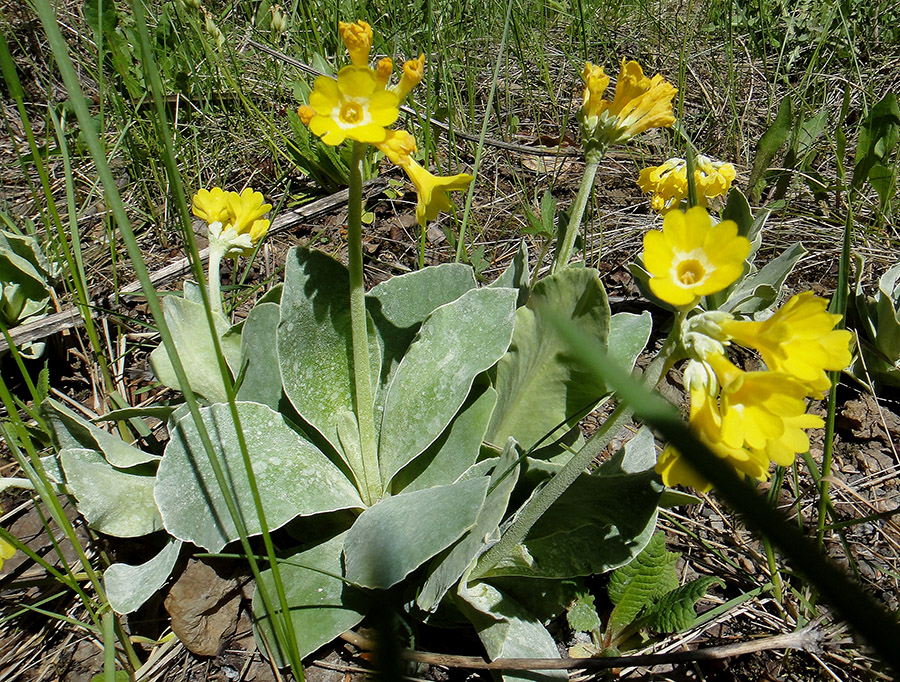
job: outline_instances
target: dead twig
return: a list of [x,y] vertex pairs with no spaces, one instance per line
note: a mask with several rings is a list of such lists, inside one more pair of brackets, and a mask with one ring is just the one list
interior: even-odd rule
[[[812,652],[821,650],[822,642],[829,637],[817,623],[795,632],[732,644],[698,648],[693,650],[653,654],[596,658],[511,658],[488,661],[478,657],[448,655],[406,650],[401,653],[409,661],[454,668],[493,670],[559,670],[582,669],[594,670],[640,666],[647,666],[729,658],[767,650],[790,649]],[[341,637],[358,648],[374,650],[375,641],[348,630]]]

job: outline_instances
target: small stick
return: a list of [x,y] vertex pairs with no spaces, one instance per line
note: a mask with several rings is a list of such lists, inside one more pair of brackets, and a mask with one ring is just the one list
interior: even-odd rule
[[[475,657],[439,654],[407,650],[403,652],[404,658],[411,661],[453,668],[496,670],[535,670],[602,669],[657,665],[729,658],[756,652],[775,649],[791,649],[809,651],[819,650],[825,635],[815,624],[798,631],[739,643],[701,648],[693,650],[628,656],[585,658],[503,658],[490,661]],[[371,650],[375,644],[372,640],[349,630],[340,637],[359,648]]]

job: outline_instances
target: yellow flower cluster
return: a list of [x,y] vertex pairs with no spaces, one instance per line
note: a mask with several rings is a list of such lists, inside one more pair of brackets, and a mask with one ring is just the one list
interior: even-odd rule
[[[810,448],[805,429],[822,427],[822,419],[807,413],[806,398],[821,398],[830,386],[827,371],[839,371],[851,363],[851,332],[835,329],[841,317],[827,312],[827,301],[807,292],[796,295],[764,321],[741,320],[724,311],[703,312],[687,319],[681,332],[682,344],[691,359],[684,373],[684,384],[690,395],[690,425],[702,441],[740,472],[757,479],[766,478],[771,463],[788,466],[797,454]],[[751,246],[732,220],[714,224],[703,207],[694,207],[687,211],[671,210],[665,216],[662,230],[645,234],[643,263],[650,276],[648,284],[655,296],[687,313],[704,296],[722,291],[740,277]],[[672,446],[666,447],[655,468],[666,485],[684,485],[707,491],[709,484]],[[762,371],[743,371],[727,359],[727,346],[735,343],[758,351],[768,369]]]
[[[640,172],[637,183],[643,192],[652,194],[650,202],[652,208],[658,212],[665,213],[678,206],[688,195],[687,169],[685,160],[677,157],[669,159],[659,166],[646,168]],[[730,163],[714,161],[703,155],[696,155],[694,176],[698,202],[700,206],[708,206],[709,199],[727,194],[736,176],[734,166]]]
[[587,62],[582,73],[585,84],[582,107],[579,116],[583,142],[586,149],[593,147],[602,151],[612,144],[625,143],[636,135],[651,128],[672,126],[675,121],[672,108],[672,99],[678,90],[658,74],[651,78],[646,77],[639,63],[622,59],[614,96],[611,102],[602,98],[610,82],[602,67]]
[[270,220],[261,218],[273,207],[264,202],[263,195],[247,187],[241,193],[224,191],[221,187],[214,187],[210,190],[201,189],[193,196],[192,209],[195,216],[207,222],[209,231],[210,249],[216,249],[224,256],[250,255],[258,243],[265,237],[270,225]]
[[418,195],[416,214],[420,226],[436,218],[439,212],[451,208],[447,191],[465,189],[474,178],[467,173],[446,177],[435,176],[412,159],[417,150],[414,137],[404,130],[388,130],[399,116],[399,107],[408,94],[424,77],[425,55],[405,62],[397,85],[389,86],[394,64],[389,58],[382,58],[373,70],[369,65],[369,57],[373,41],[373,33],[369,24],[360,20],[355,23],[339,22],[339,32],[353,64],[339,70],[336,80],[326,76],[317,77],[308,104],[301,106],[298,111],[301,120],[328,145],[337,145],[348,139],[376,146],[394,163],[403,168],[414,185]]

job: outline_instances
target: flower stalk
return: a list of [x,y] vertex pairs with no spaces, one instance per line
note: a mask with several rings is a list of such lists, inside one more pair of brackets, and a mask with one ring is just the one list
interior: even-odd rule
[[555,273],[566,266],[569,261],[586,207],[592,191],[596,175],[600,162],[603,157],[603,151],[596,149],[586,154],[586,165],[580,188],[573,204],[572,211],[559,247],[556,252],[555,259],[551,269],[551,274]]
[[371,381],[362,252],[362,164],[366,149],[366,144],[354,140],[350,167],[348,214],[348,262],[350,281],[351,336],[353,357],[353,376],[355,392],[355,407],[363,469],[363,499],[368,504],[372,504],[380,498],[382,490],[374,422],[374,396]]

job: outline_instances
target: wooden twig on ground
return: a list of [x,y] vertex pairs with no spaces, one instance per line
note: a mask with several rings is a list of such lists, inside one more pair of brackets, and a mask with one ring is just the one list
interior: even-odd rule
[[[30,323],[13,328],[9,332],[14,344],[19,346],[25,343],[37,341],[64,330],[84,325],[84,320],[74,305],[63,310]],[[348,190],[344,189],[333,194],[300,207],[282,212],[273,221],[268,233],[273,234],[290,230],[298,224],[331,212],[348,201]],[[150,279],[154,286],[159,286],[172,280],[187,275],[190,271],[190,258],[184,257],[150,274]],[[379,194],[387,187],[387,181],[383,178],[376,178],[365,183],[363,189],[365,197],[370,198]],[[117,292],[121,296],[135,295],[141,291],[140,282],[136,281],[125,286]],[[91,306],[96,316],[98,308],[106,307],[105,302],[93,302]],[[207,247],[200,251],[201,262],[206,263],[209,254]],[[6,339],[0,336],[0,352],[7,350],[8,346]]]
[[[733,644],[705,647],[692,650],[628,656],[588,658],[511,658],[488,661],[478,657],[448,655],[406,650],[401,653],[406,659],[415,662],[454,668],[493,670],[559,670],[582,669],[593,670],[679,663],[730,658],[760,651],[780,649],[792,649],[812,652],[819,651],[828,636],[817,623],[795,632],[767,637]],[[376,646],[374,641],[349,630],[340,637],[362,649],[372,650]]]

